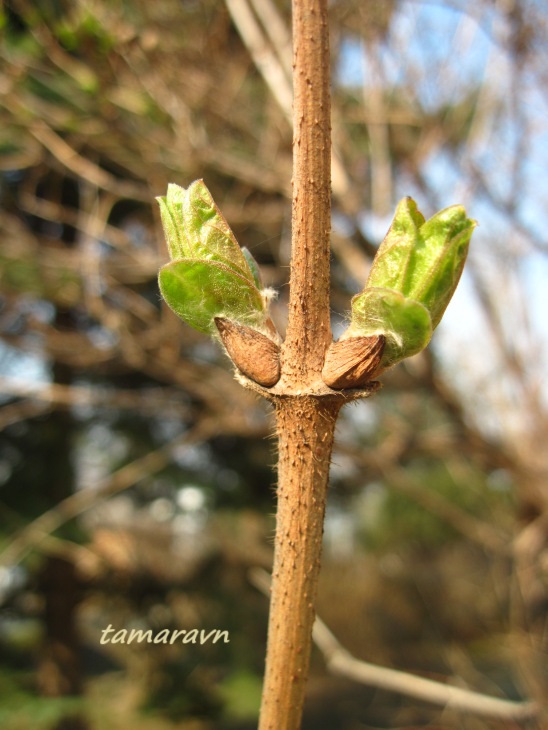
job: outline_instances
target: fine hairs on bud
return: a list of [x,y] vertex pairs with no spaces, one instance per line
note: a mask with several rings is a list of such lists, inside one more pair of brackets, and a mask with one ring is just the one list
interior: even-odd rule
[[383,335],[373,335],[345,339],[331,344],[327,351],[322,372],[322,377],[326,385],[334,389],[345,389],[362,387],[372,380],[380,371],[381,362],[386,340]]
[[280,367],[279,346],[267,336],[251,328],[222,317],[215,317],[214,321],[223,344],[236,367],[246,376],[261,386],[268,387],[274,386],[280,378]]

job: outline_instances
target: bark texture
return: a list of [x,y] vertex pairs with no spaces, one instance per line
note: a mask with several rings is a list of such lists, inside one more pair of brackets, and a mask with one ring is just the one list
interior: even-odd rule
[[330,111],[329,50],[326,0],[293,0],[294,83],[294,162],[292,228],[292,252],[288,328],[281,354],[281,378],[272,397],[276,407],[278,446],[278,499],[276,537],[266,667],[259,730],[296,730],[300,727],[309,662],[315,601],[320,562],[327,484],[336,417],[344,399],[325,387],[321,375],[326,350],[331,342],[329,309],[330,203]]
[[302,388],[320,378],[325,352],[331,341],[329,309],[330,283],[329,275],[331,198],[330,181],[331,139],[330,106],[330,80],[327,5],[326,0],[293,0],[294,83],[293,197],[292,218],[292,257],[288,325],[282,353],[282,371],[286,384]]
[[315,602],[320,562],[328,474],[336,419],[342,400],[338,398],[307,396],[291,396],[277,401],[277,423],[279,444],[278,497],[275,556],[273,570],[267,659],[259,730],[294,730],[300,727],[309,663],[312,630],[315,614]]

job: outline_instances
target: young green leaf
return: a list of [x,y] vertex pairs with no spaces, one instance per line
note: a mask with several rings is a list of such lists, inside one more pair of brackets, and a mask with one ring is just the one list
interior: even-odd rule
[[413,263],[415,270],[408,296],[423,303],[430,312],[433,329],[438,325],[460,279],[465,263],[471,238],[476,222],[467,218],[464,207],[455,205],[441,211],[424,223],[419,230],[419,241],[414,253]]
[[247,262],[253,277],[255,284],[259,289],[263,289],[264,287],[259,267],[255,259],[247,248],[243,246],[241,250]]
[[173,260],[186,258],[215,261],[224,264],[254,284],[254,276],[246,259],[231,230],[202,180],[196,180],[186,189],[174,184],[169,184],[166,196],[157,198],[160,208],[162,221],[170,255]]
[[159,276],[159,286],[165,301],[182,319],[198,330],[219,336],[213,318],[220,317],[256,328],[274,340],[278,338],[267,311],[268,292],[263,291],[258,267],[250,253],[242,250],[202,180],[197,180],[186,189],[174,184],[168,186],[167,195],[158,198],[165,236],[172,261],[161,269]]
[[384,335],[386,340],[381,364],[386,367],[419,352],[427,346],[432,334],[432,322],[428,310],[420,303],[405,297],[402,293],[392,289],[374,287],[366,289],[352,299],[352,321],[349,330],[344,334],[344,338],[361,336]]
[[365,288],[376,287],[397,290],[408,296],[409,279],[412,274],[412,266],[413,250],[419,243],[419,230],[426,220],[418,210],[415,202],[410,198],[404,198],[398,205],[390,228],[383,241],[380,245],[375,256]]
[[352,299],[352,317],[349,329],[344,333],[343,338],[377,335],[383,335],[387,338],[382,360],[383,367],[387,367],[422,350],[427,345],[447,306],[459,281],[467,255],[470,239],[476,223],[468,218],[463,206],[452,206],[438,213],[426,221],[411,198],[405,198],[398,205],[393,222],[375,257],[364,291]]
[[265,317],[261,293],[245,279],[223,264],[215,262],[192,259],[183,259],[166,264],[159,272],[159,285],[163,297],[174,312],[191,326],[200,331],[216,335],[214,317],[223,316],[251,326],[262,328]]

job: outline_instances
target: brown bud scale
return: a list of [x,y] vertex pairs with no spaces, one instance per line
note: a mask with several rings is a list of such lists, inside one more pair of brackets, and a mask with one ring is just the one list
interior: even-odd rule
[[246,376],[263,387],[271,387],[277,383],[280,378],[280,356],[279,346],[268,337],[251,328],[217,316],[214,320],[225,348],[236,367]]
[[385,345],[385,337],[381,335],[348,338],[331,344],[327,351],[322,372],[322,377],[326,385],[334,389],[359,388],[371,381],[380,369],[381,361]]

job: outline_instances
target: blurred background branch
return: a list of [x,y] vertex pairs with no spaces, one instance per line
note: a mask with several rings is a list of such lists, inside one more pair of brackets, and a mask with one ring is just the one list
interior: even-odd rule
[[[537,715],[538,709],[533,702],[514,702],[477,693],[470,690],[434,681],[396,670],[376,665],[356,659],[341,645],[318,615],[314,623],[313,639],[323,655],[329,670],[355,681],[406,695],[411,697],[476,715],[484,715],[503,719],[528,721]],[[250,582],[266,596],[270,595],[271,576],[263,569],[253,569],[249,574]]]

